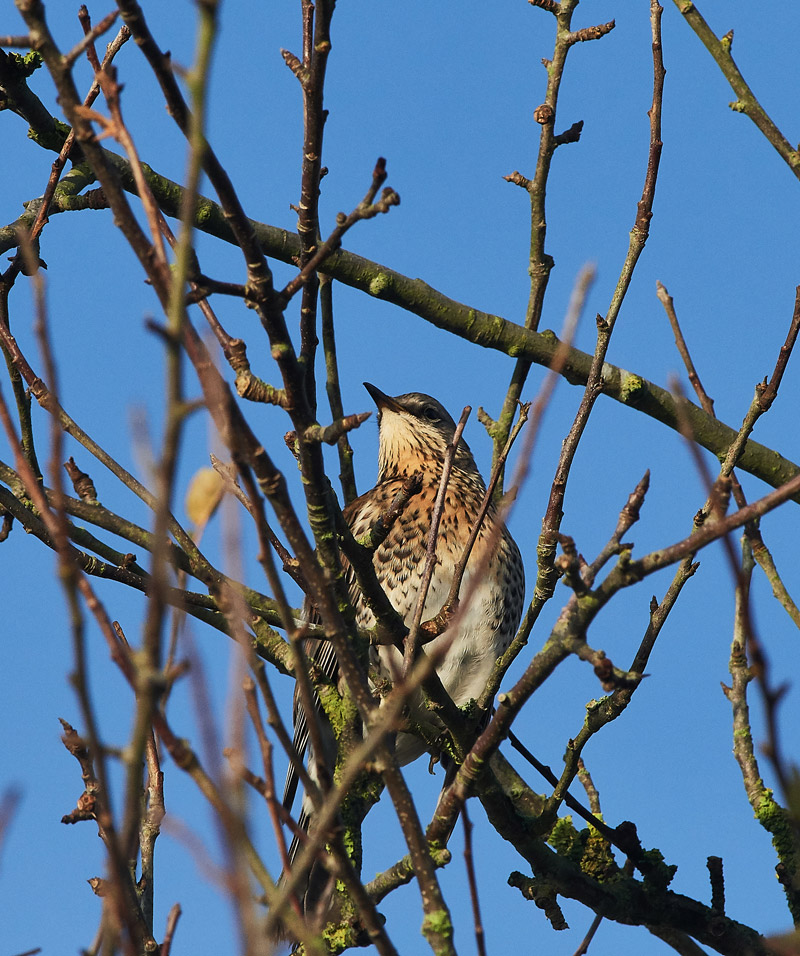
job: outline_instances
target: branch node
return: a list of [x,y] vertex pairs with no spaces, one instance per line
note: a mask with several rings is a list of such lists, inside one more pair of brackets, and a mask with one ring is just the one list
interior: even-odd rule
[[519,889],[525,898],[531,900],[539,907],[550,922],[554,930],[564,930],[569,928],[568,924],[558,903],[556,889],[544,879],[530,878],[525,876],[517,871],[513,871],[508,878],[508,884]]
[[302,63],[296,55],[285,49],[281,49],[280,52],[283,59],[286,64],[292,72],[302,84],[305,84],[307,77],[307,73],[304,69]]
[[325,427],[315,424],[307,428],[303,434],[304,441],[308,443],[320,442],[332,445],[336,444],[341,436],[358,427],[372,415],[370,411],[346,416]]
[[598,39],[612,31],[615,27],[615,19],[605,23],[594,26],[583,28],[570,33],[567,38],[567,44],[570,46],[578,42],[584,42]]
[[96,489],[90,476],[82,471],[76,464],[73,457],[70,457],[68,461],[64,463],[64,467],[71,481],[76,494],[84,501],[93,502],[97,501]]
[[720,43],[724,51],[728,54],[730,54],[733,42],[734,36],[734,30],[730,29],[726,34],[721,37]]
[[529,191],[532,187],[532,181],[523,176],[522,174],[515,170],[510,174],[503,176],[503,179],[508,182],[519,186]]
[[527,0],[531,5],[545,10],[556,16],[558,16],[561,11],[560,3],[556,0]]

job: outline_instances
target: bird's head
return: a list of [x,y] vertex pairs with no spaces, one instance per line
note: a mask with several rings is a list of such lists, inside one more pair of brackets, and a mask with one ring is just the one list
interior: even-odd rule
[[[440,402],[428,395],[416,391],[391,398],[369,382],[364,384],[378,408],[379,442],[379,480],[424,471],[434,464],[440,469],[447,447],[454,437],[456,423]],[[461,438],[458,445],[453,465],[454,469],[477,475],[478,471],[468,444]]]

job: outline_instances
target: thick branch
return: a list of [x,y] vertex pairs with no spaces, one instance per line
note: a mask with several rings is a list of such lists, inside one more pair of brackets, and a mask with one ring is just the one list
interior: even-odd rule
[[[325,261],[326,274],[346,285],[403,308],[442,329],[481,346],[549,368],[563,346],[552,331],[534,332],[495,314],[484,312],[448,297],[420,279],[412,279],[381,264],[340,249]],[[673,396],[668,391],[642,377],[606,362],[602,370],[602,393],[680,432],[683,424],[690,426],[695,441],[717,456],[727,452],[737,431],[711,417],[691,402],[683,402],[680,414]],[[737,467],[778,488],[800,471],[797,465],[766,446],[749,440]],[[254,233],[265,254],[290,264],[296,261],[302,251],[298,234],[251,220]],[[195,228],[230,243],[236,242],[219,205],[205,197],[199,197],[195,212]],[[143,163],[141,167],[160,207],[166,215],[180,218],[182,187],[159,174]],[[570,384],[585,385],[590,375],[593,356],[570,346],[561,365],[561,374]],[[47,114],[44,128],[33,123],[34,118],[44,119],[32,111],[23,115],[33,128],[32,135],[39,144],[58,152],[67,134],[64,130],[53,132],[53,118]],[[137,192],[128,163],[114,153],[104,151],[117,170],[124,190]],[[0,236],[0,254],[15,246],[15,240],[9,235]]]

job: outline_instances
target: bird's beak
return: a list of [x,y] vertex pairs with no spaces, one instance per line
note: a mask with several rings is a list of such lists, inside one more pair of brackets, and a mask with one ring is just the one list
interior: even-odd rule
[[391,397],[387,395],[375,386],[367,382],[363,382],[364,386],[367,390],[378,408],[379,412],[385,409],[397,412],[402,411],[402,407]]

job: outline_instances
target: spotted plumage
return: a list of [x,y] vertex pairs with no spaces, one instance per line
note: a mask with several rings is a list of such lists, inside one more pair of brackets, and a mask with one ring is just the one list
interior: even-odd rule
[[[362,535],[389,506],[406,478],[417,471],[422,477],[422,489],[412,498],[373,559],[378,577],[391,602],[407,624],[412,620],[425,562],[426,546],[446,448],[455,433],[455,422],[439,402],[418,392],[389,398],[373,386],[366,385],[379,409],[379,471],[376,486],[346,507],[345,516],[355,536]],[[453,625],[425,648],[431,654],[441,646],[448,648],[437,670],[442,683],[456,704],[462,706],[482,693],[496,660],[507,647],[519,624],[524,594],[524,571],[518,548],[492,506],[483,521],[459,592],[468,603]],[[486,489],[467,443],[460,440],[448,484],[436,546],[436,563],[422,619],[429,619],[441,609],[450,589],[454,570],[478,516]],[[397,755],[402,764],[414,759],[425,750],[421,740],[402,733],[398,738]],[[378,651],[381,668],[391,680],[403,658],[396,648],[383,647]],[[355,594],[358,626],[369,627],[374,623],[371,612]],[[420,709],[413,717],[430,722],[428,714]],[[481,580],[473,580],[476,569]]]
[[[447,447],[454,437],[456,423],[440,403],[426,394],[410,393],[391,398],[372,385],[364,384],[378,407],[379,445],[378,477],[375,487],[346,506],[344,517],[356,538],[364,534],[392,503],[407,477],[418,472],[422,478],[421,490],[413,496],[372,558],[378,579],[392,604],[408,625],[412,620],[424,568],[427,540]],[[497,659],[507,648],[519,624],[524,599],[524,572],[520,552],[492,506],[483,521],[460,588],[462,607],[451,625],[425,647],[426,653],[444,652],[436,671],[455,704],[461,707],[482,694]],[[485,495],[485,485],[466,442],[461,438],[455,454],[436,543],[436,562],[422,617],[423,621],[440,612],[451,586],[454,570],[475,523]],[[403,655],[394,647],[373,648],[373,661],[390,680],[398,675]],[[417,758],[426,750],[421,738],[402,732],[396,738],[396,754],[401,765]],[[314,642],[313,654],[318,665],[332,677],[336,674],[335,654],[326,642]],[[375,622],[353,579],[350,588],[359,626],[368,628]],[[305,716],[295,701],[296,746],[301,753],[308,746]],[[436,719],[413,698],[409,706],[412,719],[436,731]],[[304,799],[300,823],[307,827],[313,810],[309,800]],[[290,804],[297,784],[291,771],[284,801]]]

